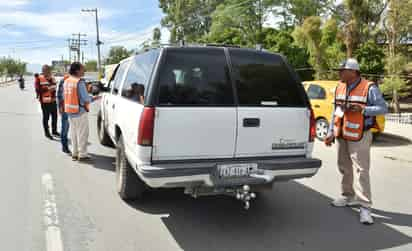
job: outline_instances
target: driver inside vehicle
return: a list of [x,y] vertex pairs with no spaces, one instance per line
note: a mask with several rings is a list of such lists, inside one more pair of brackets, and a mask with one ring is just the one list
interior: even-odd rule
[[129,98],[132,100],[141,104],[144,104],[144,93],[145,89],[144,85],[136,83],[132,83],[134,84],[131,84],[131,88]]

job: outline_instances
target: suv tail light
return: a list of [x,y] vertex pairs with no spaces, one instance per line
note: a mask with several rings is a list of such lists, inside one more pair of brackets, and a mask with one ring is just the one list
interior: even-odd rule
[[309,140],[310,142],[314,142],[316,135],[316,122],[314,113],[312,108],[310,108],[310,127]]
[[155,108],[153,107],[145,107],[142,112],[141,118],[140,119],[138,135],[137,143],[142,146],[152,146],[153,140],[154,122],[155,112]]

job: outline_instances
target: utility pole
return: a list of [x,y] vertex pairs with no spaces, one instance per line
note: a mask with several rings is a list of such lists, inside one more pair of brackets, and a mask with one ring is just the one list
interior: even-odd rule
[[68,59],[69,63],[73,62],[71,60],[71,50],[72,52],[71,47],[71,43],[69,39],[66,41],[68,41],[69,55]]
[[81,37],[85,37],[87,35],[85,34],[77,33],[79,34],[72,34],[72,38],[68,39],[69,47],[69,56],[71,59],[71,52],[73,51],[77,53],[77,57],[75,57],[75,61],[80,61],[81,59],[81,46],[86,46],[87,44],[87,40],[85,39],[81,39]]
[[85,12],[91,12],[95,14],[96,28],[96,43],[98,55],[98,63],[97,65],[99,74],[99,78],[102,71],[101,70],[101,53],[100,48],[101,44],[103,44],[100,40],[99,28],[98,13],[98,9],[96,8],[92,9],[83,9],[80,11]]

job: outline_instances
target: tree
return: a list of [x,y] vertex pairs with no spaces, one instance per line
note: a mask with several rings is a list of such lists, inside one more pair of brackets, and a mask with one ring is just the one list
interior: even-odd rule
[[302,26],[297,26],[294,31],[293,34],[297,45],[307,49],[310,55],[310,64],[314,66],[316,78],[320,79],[337,78],[336,73],[328,71],[337,65],[345,56],[342,50],[343,48],[343,44],[340,40],[340,35],[338,29],[337,23],[335,19],[329,19],[323,25],[320,17],[313,16],[306,18]]
[[125,47],[121,46],[114,46],[110,48],[109,54],[105,61],[105,64],[116,64],[120,62],[122,60],[130,56],[133,52],[126,49]]
[[152,45],[153,46],[155,47],[160,45],[161,37],[162,33],[161,35],[161,30],[158,28],[156,28],[153,30]]
[[379,75],[384,73],[385,62],[384,61],[385,55],[384,50],[373,41],[371,39],[365,43],[361,44],[359,48],[355,51],[355,55],[360,65],[360,69],[363,74],[368,74]]
[[95,60],[90,60],[86,62],[85,65],[85,70],[88,72],[97,72],[97,61]]
[[238,39],[241,45],[255,46],[257,44],[262,44],[264,39],[263,26],[266,20],[270,10],[273,6],[273,1],[267,0],[246,0],[242,1],[228,0],[221,4],[220,4],[212,14],[212,24],[209,35],[208,41],[216,39],[220,41],[219,36],[222,34],[233,33],[241,35]]
[[209,32],[211,24],[211,15],[218,5],[224,2],[224,0],[159,0],[159,6],[165,15],[161,22],[162,26],[167,27],[171,33],[170,42],[175,42],[183,40],[189,42],[196,42]]
[[282,27],[286,28],[291,27],[298,25],[302,25],[305,19],[306,18],[312,16],[320,16],[327,13],[327,12],[332,6],[332,1],[328,0],[275,0],[272,4],[278,8],[273,8],[273,12],[275,16],[281,16],[283,20],[282,23]]
[[403,69],[406,65],[406,60],[404,56],[398,54],[394,56],[388,56],[386,60],[386,72],[389,73],[384,79],[383,84],[380,86],[383,93],[391,97],[392,99],[392,105],[394,108],[395,113],[399,113],[400,109],[399,98],[406,96],[409,94],[407,91],[409,87],[406,81],[401,76]]
[[26,73],[26,66],[27,64],[18,60],[13,59],[9,57],[9,58],[4,57],[0,59],[0,75],[3,75],[8,77],[12,77],[18,75],[20,75]]
[[386,61],[386,72],[390,76],[384,79],[384,83],[382,87],[384,92],[392,96],[392,103],[394,106],[396,114],[400,112],[399,97],[403,96],[404,91],[407,87],[407,82],[398,76],[402,73],[407,62],[405,57],[401,54],[398,51],[402,44],[408,36],[411,31],[412,33],[412,1],[404,0],[390,0],[387,13],[383,23],[385,28],[386,40],[388,43],[388,51]]
[[365,42],[371,39],[377,40],[377,36],[379,32],[378,26],[382,17],[383,12],[387,5],[387,0],[344,0],[342,8],[336,8],[341,11],[339,15],[344,24],[342,27],[345,33],[345,41],[347,52],[347,57],[353,57],[354,53],[362,42]]
[[316,77],[321,79],[321,75],[327,70],[323,58],[323,54],[322,56],[323,51],[321,47],[322,34],[321,29],[321,21],[320,17],[311,16],[307,18],[301,26],[296,27],[293,33],[294,38],[299,46],[307,48],[309,52],[310,56],[310,63],[313,65],[316,72]]

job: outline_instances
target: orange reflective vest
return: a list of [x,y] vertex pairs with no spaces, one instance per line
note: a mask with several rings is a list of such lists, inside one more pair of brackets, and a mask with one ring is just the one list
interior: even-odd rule
[[[335,137],[350,141],[358,141],[362,139],[365,128],[365,120],[364,116],[362,112],[358,112],[352,111],[348,109],[350,105],[355,104],[365,108],[367,104],[368,96],[369,89],[374,83],[364,79],[361,79],[360,83],[352,90],[348,94],[347,84],[343,83],[339,83],[335,93],[335,104],[334,127],[334,133]],[[375,120],[375,124],[373,127],[377,126]]]
[[41,102],[44,103],[52,103],[56,101],[56,83],[54,80],[54,79],[47,80],[44,75],[40,75],[39,78],[39,83]]
[[[64,85],[64,111],[67,113],[72,114],[79,113],[80,111],[80,106],[81,106],[78,93],[78,84],[80,80],[81,79],[77,78],[71,76],[65,80]],[[85,104],[85,106],[83,106],[88,113],[89,110],[89,104]]]

